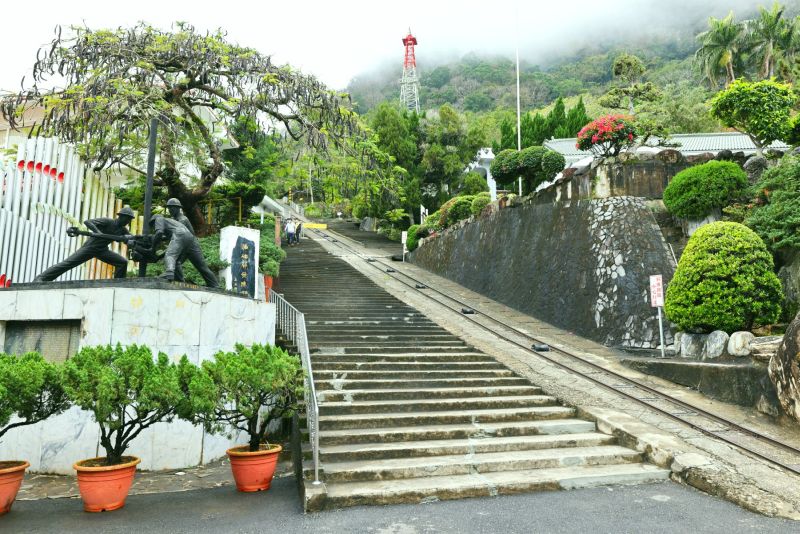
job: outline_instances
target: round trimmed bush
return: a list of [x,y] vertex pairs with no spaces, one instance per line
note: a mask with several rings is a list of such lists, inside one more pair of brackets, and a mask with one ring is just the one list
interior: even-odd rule
[[472,202],[471,208],[471,212],[473,216],[479,216],[487,205],[491,203],[490,193],[482,193],[475,196]]
[[699,333],[721,330],[730,333],[741,330],[750,330],[753,326],[770,324],[779,319],[783,297],[781,285],[773,270],[773,260],[764,243],[753,231],[741,224],[732,222],[716,222],[700,227],[690,239],[682,255],[674,276],[666,291],[665,310],[667,317],[683,331]]
[[677,217],[688,219],[701,219],[707,216],[715,209],[720,209],[728,204],[735,195],[748,185],[746,173],[737,164],[727,161],[712,161],[688,168],[676,174],[663,193],[663,201],[668,210]]
[[453,202],[448,208],[447,213],[446,226],[450,226],[471,216],[471,208],[474,197],[469,195],[465,196],[454,197]]

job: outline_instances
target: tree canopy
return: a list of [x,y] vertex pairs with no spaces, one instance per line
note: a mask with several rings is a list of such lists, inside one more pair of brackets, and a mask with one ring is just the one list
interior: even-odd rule
[[[266,129],[278,127],[283,134],[295,139],[304,138],[310,146],[325,148],[331,138],[336,142],[359,131],[355,115],[347,109],[347,95],[328,90],[321,82],[290,67],[274,64],[268,55],[228,42],[224,32],[201,34],[188,24],[177,23],[171,31],[163,31],[140,22],[137,26],[104,31],[75,26],[68,34],[59,29],[51,44],[40,51],[34,66],[33,85],[2,101],[2,114],[16,128],[28,108],[43,108],[45,116],[33,133],[56,136],[79,145],[81,154],[97,168],[119,165],[141,176],[150,120],[156,118],[159,124],[159,155],[156,172],[156,185],[166,188],[169,196],[180,198],[194,227],[201,231],[205,224],[197,206],[224,172],[223,148],[229,128],[241,117],[252,118]],[[63,81],[64,89],[46,90],[44,84]],[[185,175],[186,163],[197,169],[196,174]]]

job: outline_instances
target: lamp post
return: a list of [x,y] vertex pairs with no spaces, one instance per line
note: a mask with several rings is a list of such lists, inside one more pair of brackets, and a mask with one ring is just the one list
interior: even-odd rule
[[[144,227],[141,234],[146,235],[150,234],[150,223],[152,212],[152,202],[153,184],[158,123],[157,118],[152,118],[150,122],[149,141],[147,168],[146,186],[144,204],[144,218],[143,216]],[[139,261],[139,277],[146,277],[147,262]]]

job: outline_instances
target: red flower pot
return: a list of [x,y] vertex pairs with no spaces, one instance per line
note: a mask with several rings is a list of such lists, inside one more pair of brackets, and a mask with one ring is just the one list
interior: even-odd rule
[[21,461],[17,462],[0,462],[0,516],[9,512],[18,492],[26,470],[31,465],[26,461]]
[[249,446],[239,446],[226,450],[230,460],[232,473],[238,490],[244,492],[255,492],[269,489],[276,467],[278,457],[283,448],[279,445],[274,445],[269,449],[252,452],[249,451]]
[[74,464],[77,474],[79,491],[84,502],[84,511],[92,512],[112,511],[123,507],[134,478],[137,466],[141,461],[138,457],[124,456],[125,463],[109,466],[100,465],[96,466],[91,465],[99,462],[103,458],[95,458],[81,461]]

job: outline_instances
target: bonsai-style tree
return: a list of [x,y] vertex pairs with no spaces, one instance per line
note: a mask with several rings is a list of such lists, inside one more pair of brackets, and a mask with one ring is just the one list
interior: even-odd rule
[[719,92],[711,101],[711,114],[722,121],[725,126],[731,127],[748,135],[755,145],[759,156],[763,156],[763,149],[776,140],[781,140],[789,134],[791,109],[797,101],[790,85],[768,80],[753,83],[737,79],[726,89]]
[[731,333],[738,330],[750,330],[753,326],[770,324],[779,318],[783,297],[781,284],[773,270],[773,259],[762,240],[753,231],[741,224],[732,222],[716,222],[704,226],[697,230],[690,239],[682,255],[674,276],[667,289],[665,307],[666,316],[682,330],[689,332],[704,333],[719,329]]
[[304,389],[304,375],[299,360],[278,347],[256,344],[249,348],[238,344],[234,352],[218,352],[213,361],[206,361],[188,380],[192,409],[195,421],[203,423],[207,430],[213,432],[226,432],[232,429],[245,432],[249,435],[248,445],[251,452],[260,451],[262,444],[271,449],[267,439],[270,423],[279,419],[290,416],[299,409]]
[[[67,409],[70,404],[60,384],[58,366],[47,361],[38,353],[28,353],[21,356],[17,356],[0,353],[0,439],[11,429],[40,422]],[[15,421],[11,422],[12,415],[16,417]]]
[[635,103],[658,101],[661,97],[661,91],[651,82],[641,82],[646,69],[641,59],[634,55],[623,53],[615,58],[612,65],[612,72],[615,78],[619,81],[619,85],[609,90],[599,101],[602,106],[615,109],[626,109],[632,117],[636,112]]
[[[179,198],[196,231],[202,236],[206,225],[198,206],[224,172],[223,144],[239,119],[255,120],[266,129],[279,125],[288,136],[297,139],[304,137],[311,146],[324,148],[329,138],[339,140],[360,130],[354,114],[345,107],[348,96],[326,89],[322,83],[287,66],[275,65],[269,57],[255,50],[230,43],[223,32],[200,34],[189,24],[178,23],[172,31],[163,31],[139,22],[135,27],[101,31],[76,26],[67,34],[58,29],[54,41],[41,50],[34,65],[33,85],[2,101],[2,112],[13,128],[19,126],[27,109],[42,109],[45,115],[32,133],[56,137],[78,144],[82,155],[98,169],[117,164],[142,177],[150,119],[159,121],[159,152],[155,184],[168,190],[166,196]],[[53,78],[65,88],[51,91],[40,88]],[[189,163],[198,170],[196,176],[181,175]]]
[[706,163],[690,167],[676,174],[665,189],[663,195],[664,204],[673,215],[686,219],[701,219],[711,214],[713,210],[725,207],[735,195],[747,187],[747,175],[744,170],[735,163],[726,161],[710,161]]
[[601,157],[616,156],[623,150],[633,145],[637,132],[632,118],[622,115],[607,115],[590,122],[581,129],[577,137],[576,148],[583,150],[590,150]]
[[509,184],[518,177],[520,152],[514,149],[507,149],[497,153],[490,166],[490,171],[495,180],[499,183],[505,185]]
[[62,384],[70,400],[76,405],[92,413],[100,429],[100,443],[106,453],[105,465],[113,465],[124,463],[123,456],[132,441],[145,429],[159,422],[172,420],[179,412],[188,416],[188,400],[180,380],[181,375],[191,374],[185,369],[192,366],[184,356],[179,367],[171,362],[165,354],[159,353],[155,361],[149,347],[133,345],[124,347],[119,344],[115,347],[109,346],[85,347],[65,362],[63,369]]

